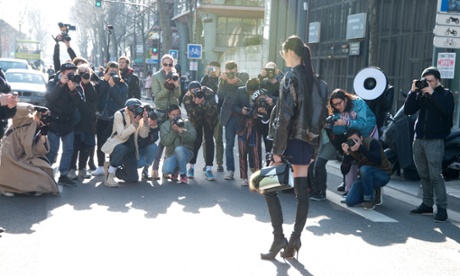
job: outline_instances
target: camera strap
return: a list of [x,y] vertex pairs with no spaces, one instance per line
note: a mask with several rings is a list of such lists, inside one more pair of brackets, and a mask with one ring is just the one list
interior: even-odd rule
[[23,125],[18,127],[12,128],[7,131],[4,136],[6,137],[11,134],[14,130],[24,127],[26,127],[32,124],[30,123]]

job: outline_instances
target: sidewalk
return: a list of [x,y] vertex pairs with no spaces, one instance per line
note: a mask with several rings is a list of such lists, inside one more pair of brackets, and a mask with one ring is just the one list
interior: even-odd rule
[[[422,196],[420,181],[409,181],[405,180],[401,177],[394,175],[392,175],[389,183],[385,187],[384,194],[405,202],[414,206],[418,206],[421,202]],[[454,180],[446,181],[446,186],[449,218],[460,222],[460,179],[456,179]],[[328,173],[330,173],[341,177],[340,165],[340,161],[329,161],[326,166]],[[328,188],[333,191],[336,191],[336,186],[332,186]]]

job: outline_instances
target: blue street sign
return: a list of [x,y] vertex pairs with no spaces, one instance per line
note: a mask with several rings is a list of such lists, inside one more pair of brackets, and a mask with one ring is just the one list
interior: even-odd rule
[[202,45],[200,44],[188,44],[187,50],[188,48],[187,54],[187,58],[190,59],[202,59]]
[[146,59],[146,63],[149,64],[154,64],[158,63],[158,59]]
[[178,58],[178,50],[169,50],[169,54],[173,57],[173,59],[177,60]]

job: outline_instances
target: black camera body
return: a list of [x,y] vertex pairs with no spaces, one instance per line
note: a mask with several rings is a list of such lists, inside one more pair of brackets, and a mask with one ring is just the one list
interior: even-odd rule
[[171,80],[170,79],[174,81],[177,81],[179,79],[179,75],[177,73],[173,73],[171,70],[167,75],[166,78],[167,80]]
[[353,139],[349,138],[350,139],[347,139],[346,143],[350,148],[354,146],[356,143]]
[[415,87],[416,85],[417,89],[421,90],[422,89],[429,86],[429,85],[428,81],[424,78],[423,78],[419,80],[418,79],[415,83]]
[[121,80],[119,76],[117,76],[119,75],[113,72],[111,72],[110,75],[115,83],[117,84],[120,83]]
[[59,22],[58,25],[61,31],[62,40],[55,39],[58,41],[70,41],[71,39],[71,38],[68,34],[69,31],[75,31],[76,29],[76,27],[69,24],[65,24],[61,22]]
[[267,78],[270,79],[274,79],[276,76],[276,69],[272,68],[265,68]]
[[331,115],[327,117],[326,120],[326,128],[328,129],[332,129],[334,125],[334,124],[337,120],[338,119],[333,117],[335,116]]
[[133,112],[134,116],[135,117],[139,116],[143,117],[144,111],[144,107],[142,106],[132,106],[128,109]]
[[234,73],[236,72],[226,72],[227,78],[232,79],[234,79],[236,74]]
[[257,107],[259,108],[263,108],[268,111],[269,107],[269,104],[267,102],[265,97],[261,97],[263,98],[259,98],[257,101]]
[[69,72],[71,73],[68,73],[67,78],[71,81],[75,83],[80,83],[82,78],[81,75],[75,74],[73,72]]
[[173,119],[173,125],[177,125],[178,127],[183,128],[185,125],[185,121],[179,116],[174,118]]
[[191,91],[192,93],[195,97],[200,99],[204,97],[205,96],[205,92],[203,90],[205,89],[196,88]]
[[34,106],[34,110],[38,111],[37,112],[37,116],[42,123],[46,125],[50,123],[51,121],[51,117],[49,111],[47,114],[43,114],[48,111],[50,110],[46,107],[40,106]]

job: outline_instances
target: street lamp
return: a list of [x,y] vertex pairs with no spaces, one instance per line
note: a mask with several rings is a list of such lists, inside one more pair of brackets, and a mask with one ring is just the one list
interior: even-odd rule
[[108,25],[107,27],[108,31],[108,35],[107,52],[107,64],[110,60],[110,38],[112,33],[113,27],[112,25]]

